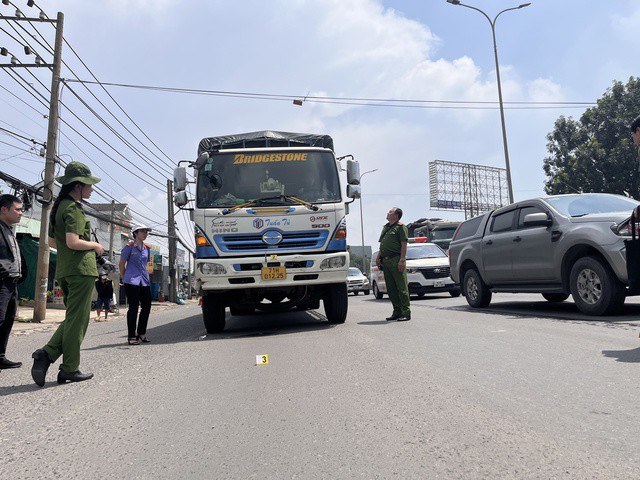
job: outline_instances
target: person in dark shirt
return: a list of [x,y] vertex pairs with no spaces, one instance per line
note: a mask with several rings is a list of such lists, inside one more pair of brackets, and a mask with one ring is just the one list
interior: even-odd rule
[[5,194],[0,196],[0,369],[19,368],[23,363],[10,361],[5,356],[8,340],[17,312],[17,284],[25,275],[23,263],[17,241],[11,227],[19,222],[23,213],[23,207],[22,202],[19,198],[12,195]]
[[109,279],[106,274],[101,274],[99,278],[95,283],[95,288],[97,292],[98,296],[96,303],[96,316],[95,321],[100,323],[100,315],[103,308],[105,313],[104,317],[104,321],[107,321],[108,314],[110,310],[110,306],[113,295],[113,285],[112,280]]

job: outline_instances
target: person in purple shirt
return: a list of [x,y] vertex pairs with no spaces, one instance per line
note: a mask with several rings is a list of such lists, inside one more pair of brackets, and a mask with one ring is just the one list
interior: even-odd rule
[[[132,233],[134,240],[128,243],[122,250],[119,264],[120,278],[124,286],[129,305],[127,314],[128,336],[128,345],[134,345],[150,342],[146,336],[146,332],[151,306],[151,288],[149,274],[146,267],[151,258],[150,247],[145,241],[151,229],[143,225],[138,225],[133,228]],[[140,307],[140,314],[138,319],[138,311]]]

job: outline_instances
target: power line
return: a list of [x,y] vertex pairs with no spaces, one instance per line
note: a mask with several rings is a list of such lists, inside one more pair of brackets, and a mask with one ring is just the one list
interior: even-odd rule
[[[492,101],[436,100],[377,98],[342,97],[278,94],[198,89],[167,87],[133,84],[102,82],[101,85],[115,86],[119,87],[176,93],[266,100],[292,101],[304,98],[304,102],[345,104],[350,105],[391,107],[418,108],[457,108],[462,109],[485,108],[498,108],[498,102]],[[512,107],[516,108],[556,108],[560,107],[581,108],[597,104],[593,102],[560,102],[511,101],[502,103],[510,105],[522,105],[526,107]],[[91,84],[97,83],[89,80],[66,80],[70,82],[75,82]],[[474,105],[497,105],[489,107],[471,107]]]

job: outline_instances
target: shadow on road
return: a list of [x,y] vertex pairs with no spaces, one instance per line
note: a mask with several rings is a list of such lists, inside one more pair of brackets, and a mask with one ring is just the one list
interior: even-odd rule
[[[269,313],[259,312],[244,316],[231,316],[227,311],[226,318],[226,326],[223,332],[215,334],[208,334],[205,329],[201,314],[194,315],[157,326],[148,328],[146,337],[152,342],[148,345],[163,344],[161,345],[207,340],[220,340],[273,335],[281,335],[333,328],[335,325],[329,324],[325,317],[316,311],[294,311],[281,313]],[[126,326],[122,331],[122,342],[99,345],[81,349],[85,351],[98,350],[108,348],[143,348],[147,345],[128,346]]]
[[610,358],[615,358],[617,362],[640,363],[640,347],[635,349],[627,350],[602,350],[603,356]]
[[635,303],[625,304],[622,311],[618,315],[595,316],[586,315],[580,311],[574,303],[570,301],[558,303],[552,303],[545,301],[498,301],[491,302],[489,307],[478,309],[472,308],[465,303],[465,305],[438,307],[447,310],[467,311],[475,313],[497,315],[506,315],[518,318],[545,317],[566,321],[564,320],[587,322],[595,322],[599,323],[606,322],[618,325],[625,324],[636,326],[640,313],[640,304]]

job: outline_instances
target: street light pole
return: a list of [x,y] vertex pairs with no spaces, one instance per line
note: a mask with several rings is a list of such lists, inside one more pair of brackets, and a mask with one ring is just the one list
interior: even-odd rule
[[360,212],[361,234],[362,249],[363,269],[366,270],[365,242],[364,238],[363,219],[362,195],[362,185],[361,180],[363,176],[369,173],[373,173],[379,169],[375,169],[373,170],[367,171],[361,174],[359,178],[359,183],[361,187],[361,195],[359,200]]
[[507,180],[509,196],[509,203],[513,203],[514,200],[509,157],[503,101],[497,47],[495,28],[496,21],[501,14],[508,11],[524,8],[532,4],[530,3],[522,4],[516,7],[508,8],[501,11],[495,16],[493,20],[483,11],[479,8],[461,3],[459,0],[447,0],[448,3],[461,6],[475,10],[482,14],[488,21],[492,30],[492,34],[497,81],[502,131]]

